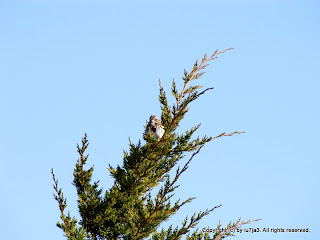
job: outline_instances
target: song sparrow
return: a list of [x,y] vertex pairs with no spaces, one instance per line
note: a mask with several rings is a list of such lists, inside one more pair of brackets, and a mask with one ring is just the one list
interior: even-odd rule
[[155,139],[162,138],[163,135],[165,131],[163,126],[161,122],[155,115],[151,115],[148,123],[146,127],[145,134],[146,135],[148,135],[151,131],[154,135]]

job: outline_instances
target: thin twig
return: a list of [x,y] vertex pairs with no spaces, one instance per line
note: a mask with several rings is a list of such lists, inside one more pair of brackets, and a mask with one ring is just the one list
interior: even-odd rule
[[236,131],[235,132],[229,133],[228,134],[225,132],[224,132],[217,136],[209,138],[211,139],[209,140],[211,140],[221,137],[227,136],[231,136],[235,134],[239,134],[246,133],[245,131],[240,131],[242,132]]

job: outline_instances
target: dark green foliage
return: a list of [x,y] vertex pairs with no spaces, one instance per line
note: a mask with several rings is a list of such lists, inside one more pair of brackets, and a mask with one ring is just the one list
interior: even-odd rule
[[[68,239],[143,239],[149,237],[154,240],[179,239],[184,235],[189,239],[219,239],[232,234],[230,230],[252,221],[231,223],[223,234],[215,233],[213,237],[197,231],[190,233],[191,229],[195,227],[203,217],[219,206],[194,214],[190,219],[186,218],[180,227],[170,227],[157,232],[158,226],[176,212],[187,203],[191,202],[194,198],[173,202],[172,198],[175,189],[179,187],[177,183],[181,174],[187,170],[190,162],[205,144],[218,137],[227,136],[242,132],[223,133],[215,137],[193,137],[200,124],[179,135],[175,131],[189,109],[188,105],[211,88],[198,92],[203,87],[198,85],[190,86],[190,83],[203,75],[203,71],[210,61],[215,59],[217,55],[226,51],[227,49],[221,52],[217,51],[210,57],[205,56],[200,63],[196,62],[190,74],[185,70],[183,78],[183,90],[179,92],[173,79],[171,91],[176,101],[173,105],[169,106],[166,94],[160,82],[160,92],[159,99],[162,111],[161,120],[166,132],[161,139],[155,139],[153,135],[144,136],[145,144],[129,142],[129,152],[124,151],[123,165],[115,167],[109,166],[109,171],[114,180],[113,186],[103,193],[97,182],[91,183],[93,167],[86,170],[84,168],[89,156],[84,154],[88,146],[87,134],[82,140],[81,146],[77,145],[79,156],[74,172],[74,178],[73,185],[77,188],[78,204],[81,220],[78,225],[76,219],[64,214],[66,202],[53,173],[54,183],[54,188],[56,192],[55,198],[59,204],[62,222],[56,225],[61,228]],[[178,166],[172,178],[168,174],[188,152],[192,154],[183,167]],[[159,187],[156,193],[155,186]],[[151,196],[151,190],[154,196]]]

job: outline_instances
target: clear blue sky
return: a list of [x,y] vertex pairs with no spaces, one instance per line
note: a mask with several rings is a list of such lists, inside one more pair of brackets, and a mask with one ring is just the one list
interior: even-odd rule
[[128,136],[135,142],[142,138],[143,126],[151,114],[161,115],[157,97],[159,77],[169,94],[172,77],[180,81],[184,68],[191,69],[194,62],[205,54],[231,47],[236,48],[222,55],[207,68],[207,73],[200,79],[199,84],[215,88],[193,104],[179,131],[183,131],[201,122],[199,133],[214,136],[226,131],[245,130],[246,134],[222,138],[208,144],[192,163],[186,175],[182,177],[177,194],[182,199],[192,196],[199,197],[167,222],[178,226],[185,216],[199,210],[222,204],[222,207],[203,219],[199,226],[215,228],[220,218],[224,225],[231,220],[263,218],[263,220],[246,227],[309,228],[312,233],[244,233],[236,235],[238,240],[319,239],[320,195],[319,178],[320,66],[320,6],[319,1],[254,0],[166,1],[148,1],[20,0],[1,0],[0,5],[0,47],[1,169],[0,180],[1,238],[8,240],[63,239],[62,231],[55,226],[59,218],[58,206],[54,200],[50,170],[53,167],[66,196],[71,214],[77,216],[76,193],[72,185],[73,169],[77,158],[76,145],[87,132],[90,143],[89,166],[95,165],[94,181],[100,179],[105,189],[113,184],[106,169],[109,163],[114,166],[122,163],[122,149],[128,149]]

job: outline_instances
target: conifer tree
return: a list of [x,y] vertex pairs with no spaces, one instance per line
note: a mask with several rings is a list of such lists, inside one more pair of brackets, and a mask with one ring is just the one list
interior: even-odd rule
[[[65,215],[66,200],[52,170],[52,174],[54,182],[54,197],[59,206],[61,221],[56,225],[63,230],[65,237],[70,240],[82,240],[87,239],[98,240],[113,240],[120,239],[131,240],[146,239],[159,240],[180,239],[184,237],[191,240],[200,239],[221,239],[234,233],[241,225],[250,223],[257,220],[242,221],[241,219],[229,224],[222,230],[220,222],[215,232],[211,235],[202,232],[197,229],[193,230],[202,218],[221,206],[216,206],[194,214],[190,218],[186,217],[180,226],[171,225],[166,229],[158,229],[161,223],[167,220],[183,206],[195,199],[191,197],[182,201],[171,202],[175,189],[179,188],[178,181],[180,177],[188,169],[189,164],[205,144],[217,138],[239,134],[244,132],[222,133],[215,137],[193,137],[195,132],[199,129],[200,124],[181,134],[176,132],[180,122],[188,112],[190,103],[194,101],[209,90],[214,88],[207,88],[201,91],[202,85],[190,85],[204,74],[204,70],[212,60],[216,59],[218,55],[228,50],[216,51],[209,58],[206,54],[199,64],[197,60],[189,74],[185,69],[183,79],[183,88],[179,93],[174,78],[172,84],[171,91],[175,101],[170,107],[166,95],[159,79],[160,89],[159,99],[162,111],[161,121],[166,133],[157,140],[152,133],[144,135],[145,142],[132,143],[129,139],[129,151],[124,151],[123,164],[116,167],[109,166],[109,171],[114,181],[113,186],[104,192],[99,186],[99,182],[92,183],[93,166],[85,171],[84,166],[88,160],[88,155],[84,154],[89,144],[86,133],[81,144],[77,146],[79,157],[75,167],[73,184],[76,188],[78,196],[78,207],[81,219],[79,223],[75,217],[71,217],[69,212]],[[180,160],[185,157],[188,152],[190,157],[182,167],[176,165]]]

